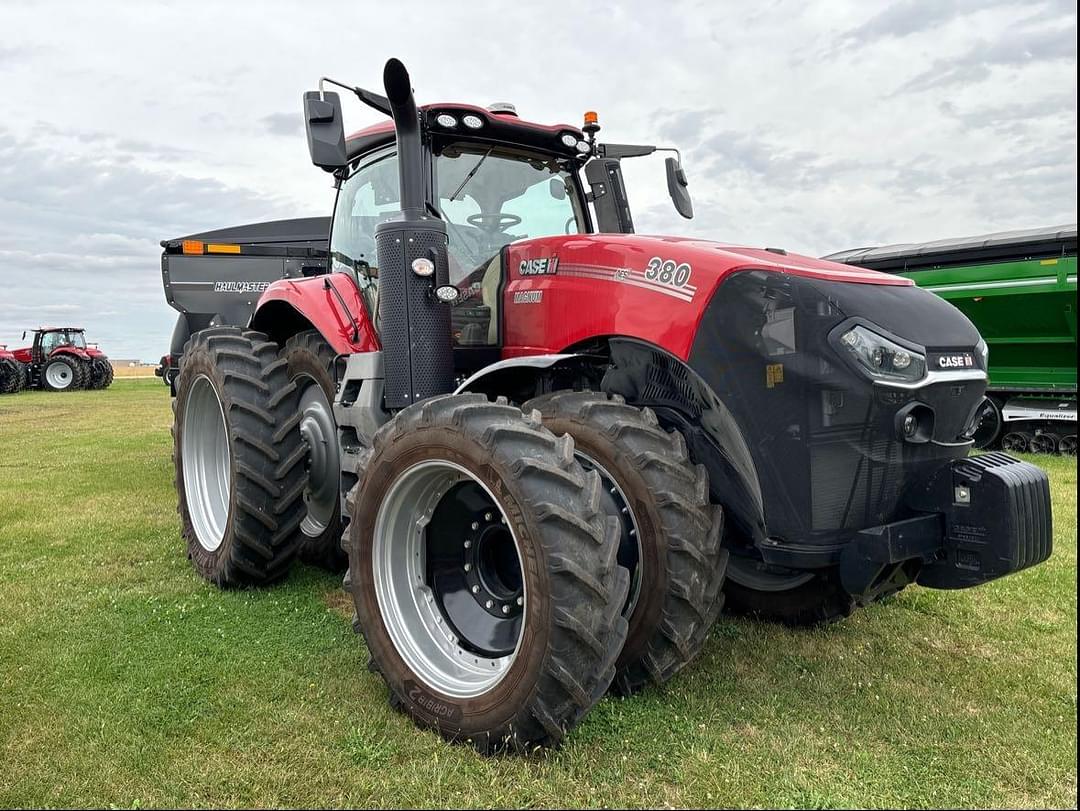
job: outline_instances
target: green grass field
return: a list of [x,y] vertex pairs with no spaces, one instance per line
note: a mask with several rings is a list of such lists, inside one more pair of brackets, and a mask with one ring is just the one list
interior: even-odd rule
[[722,617],[698,662],[668,686],[627,700],[604,699],[558,751],[535,756],[486,759],[420,730],[389,708],[381,681],[366,670],[367,652],[350,629],[348,608],[334,576],[299,566],[285,584],[270,590],[224,594],[196,578],[180,542],[172,482],[169,397],[158,381],[118,381],[107,392],[31,393],[0,398],[0,806],[576,806],[1075,806],[1077,802],[1077,670],[1076,464],[1074,459],[1044,459],[1054,487],[1055,553],[1047,564],[978,589],[952,593],[913,588],[832,628],[797,632],[766,624]]

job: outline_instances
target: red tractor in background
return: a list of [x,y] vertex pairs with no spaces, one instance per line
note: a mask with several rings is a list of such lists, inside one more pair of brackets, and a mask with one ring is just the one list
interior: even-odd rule
[[[599,143],[595,115],[582,128],[527,123],[508,108],[437,103],[417,109],[406,68],[394,59],[384,69],[385,96],[332,81],[391,119],[345,138],[339,95],[320,89],[303,97],[312,163],[333,174],[338,192],[326,250],[191,239],[166,242],[161,268],[169,301],[182,313],[219,312],[186,339],[175,384],[174,459],[183,538],[196,572],[221,587],[264,585],[284,577],[301,547],[320,550],[331,566],[345,553],[355,622],[394,705],[419,723],[486,753],[555,745],[610,688],[624,694],[670,679],[697,656],[723,606],[797,624],[835,620],[912,582],[935,588],[967,588],[1039,563],[1051,554],[1050,490],[1045,472],[1002,454],[967,457],[987,382],[985,342],[961,312],[904,278],[769,249],[634,233],[619,160],[657,152],[654,146]],[[666,181],[677,211],[693,216],[681,162],[669,157]],[[275,282],[252,279],[250,262],[271,255],[296,264]],[[241,325],[196,296],[234,295],[233,313],[254,312]]]
[[[31,346],[14,350],[13,356],[26,367],[27,388],[38,388],[50,391],[73,391],[83,389],[105,389],[112,383],[114,372],[107,357],[98,347],[87,345],[84,329],[71,327],[45,327],[32,331],[33,341]],[[23,332],[23,338],[27,338],[27,332]]]
[[25,364],[19,361],[15,354],[7,349],[6,344],[0,344],[0,394],[17,393],[25,388],[27,381],[27,370]]

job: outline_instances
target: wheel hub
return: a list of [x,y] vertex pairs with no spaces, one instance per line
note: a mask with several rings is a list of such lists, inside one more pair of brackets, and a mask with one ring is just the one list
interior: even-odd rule
[[301,531],[309,537],[318,537],[326,530],[340,510],[339,497],[339,460],[336,424],[330,404],[321,386],[313,379],[305,377],[300,380],[305,383],[300,404],[301,419],[299,429],[308,449],[307,464],[308,484],[304,494],[307,512],[301,524]]
[[499,619],[516,617],[521,614],[523,599],[522,577],[512,536],[502,519],[490,510],[476,513],[462,542],[462,569],[466,586],[474,601],[488,613]]

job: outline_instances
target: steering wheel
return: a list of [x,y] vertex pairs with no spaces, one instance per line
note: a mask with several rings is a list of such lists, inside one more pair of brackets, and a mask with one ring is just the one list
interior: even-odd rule
[[468,216],[467,221],[469,224],[486,231],[498,233],[503,232],[507,229],[522,222],[522,217],[507,213],[486,214],[482,213],[477,213]]

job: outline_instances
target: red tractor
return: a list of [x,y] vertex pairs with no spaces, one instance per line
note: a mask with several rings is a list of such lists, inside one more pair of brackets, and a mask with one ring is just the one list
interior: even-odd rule
[[[1041,562],[1051,551],[1050,487],[1042,470],[1002,454],[967,456],[986,383],[986,345],[962,313],[903,278],[770,249],[634,234],[619,162],[658,148],[598,142],[595,115],[582,128],[527,123],[509,109],[442,103],[417,108],[407,71],[394,59],[384,69],[385,96],[334,82],[391,119],[345,138],[339,96],[321,89],[303,97],[311,160],[334,177],[338,199],[321,267],[306,253],[293,277],[266,283],[228,281],[225,272],[264,250],[247,244],[167,243],[162,272],[168,281],[180,256],[208,257],[203,291],[236,293],[254,312],[244,326],[211,325],[192,333],[179,360],[174,427],[176,478],[183,537],[196,572],[221,587],[259,586],[283,578],[301,547],[322,549],[328,563],[344,548],[356,623],[393,705],[451,740],[467,740],[482,753],[555,745],[610,688],[625,694],[670,679],[697,656],[723,606],[793,623],[833,620],[913,582],[936,588],[970,587]],[[680,160],[667,158],[667,186],[679,213],[693,215]]]
[[103,389],[109,386],[113,379],[113,369],[106,355],[95,346],[87,346],[83,328],[65,327],[45,327],[33,331],[33,342],[31,346],[14,350],[15,358],[27,366],[27,387],[54,391],[72,391],[82,389]]
[[4,344],[0,344],[0,394],[17,393],[25,388],[27,381],[27,368]]

